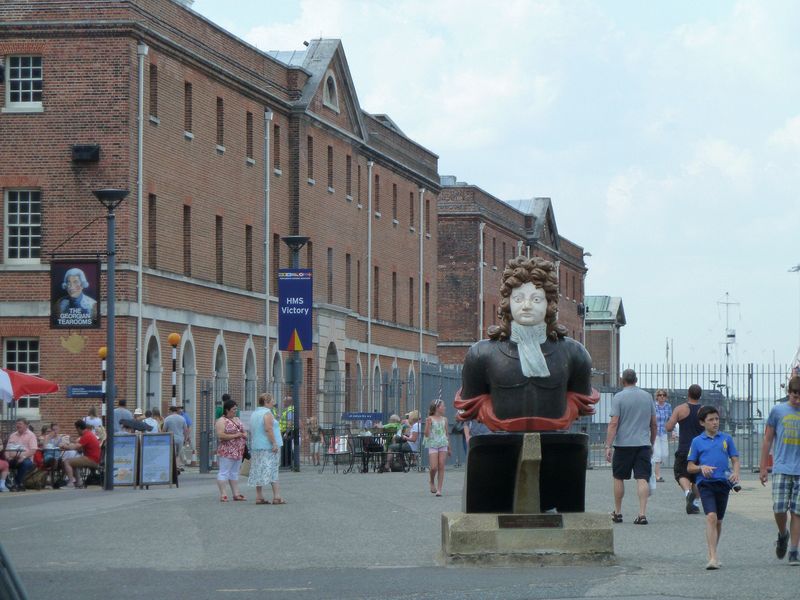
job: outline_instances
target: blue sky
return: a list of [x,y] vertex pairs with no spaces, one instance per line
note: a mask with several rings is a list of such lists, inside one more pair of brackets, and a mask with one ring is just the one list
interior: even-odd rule
[[793,30],[800,21],[800,2],[772,0],[687,2],[512,0],[491,4],[475,0],[354,0],[254,1],[196,0],[193,9],[263,50],[302,49],[303,40],[321,36],[342,39],[362,109],[389,114],[408,135],[440,156],[440,173],[454,175],[503,199],[551,196],[560,233],[591,251],[586,293],[622,296],[628,320],[622,334],[622,362],[662,362],[666,337],[673,339],[676,362],[722,362],[726,312],[717,304],[729,293],[731,327],[736,330],[735,362],[788,362],[796,352],[800,336],[800,275],[786,272],[800,261],[800,77],[800,39]]

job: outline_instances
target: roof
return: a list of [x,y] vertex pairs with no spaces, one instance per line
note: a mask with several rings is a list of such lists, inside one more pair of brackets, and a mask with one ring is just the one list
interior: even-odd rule
[[[517,200],[506,200],[505,202],[517,210],[525,214],[533,216],[533,228],[529,236],[557,250],[559,249],[559,237],[552,202],[549,197],[534,197],[536,198]],[[549,235],[544,235],[546,227]]]
[[586,323],[613,322],[620,326],[626,325],[626,320],[622,301],[622,297],[601,296],[587,295],[584,302],[586,309]]

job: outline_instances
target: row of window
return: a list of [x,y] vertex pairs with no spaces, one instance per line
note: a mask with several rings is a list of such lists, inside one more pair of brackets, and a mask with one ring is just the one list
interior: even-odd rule
[[[3,365],[5,368],[34,375],[39,375],[40,370],[40,352],[38,339],[20,338],[3,338]],[[17,403],[18,409],[37,409],[39,405],[39,396],[30,396],[20,399]]]
[[[41,248],[41,196],[38,190],[9,190],[6,194],[6,255],[8,262],[39,262]],[[158,269],[158,219],[159,203],[156,195],[150,194],[148,198],[148,241],[147,266]],[[182,226],[183,274],[188,277],[192,277],[192,210],[190,205],[184,205]],[[223,217],[218,214],[215,218],[215,281],[219,284],[224,284],[224,256]],[[244,258],[245,274],[245,289],[253,291],[253,226],[245,225],[245,254]],[[351,295],[352,291],[352,256],[346,253],[345,267],[346,283],[345,307],[352,309]],[[273,237],[273,290],[277,290],[277,273],[280,266],[281,240],[276,233]],[[328,287],[327,302],[333,304],[333,281],[334,273],[333,248],[328,248],[327,281]],[[376,318],[380,318],[380,270],[375,266],[373,286],[374,300],[373,313]],[[414,324],[414,279],[410,277],[408,286],[409,326]],[[361,311],[361,261],[356,261],[356,311]],[[392,272],[392,321],[397,323],[397,274]],[[425,326],[429,328],[429,287],[425,283]],[[307,268],[313,269],[313,242],[307,242]]]

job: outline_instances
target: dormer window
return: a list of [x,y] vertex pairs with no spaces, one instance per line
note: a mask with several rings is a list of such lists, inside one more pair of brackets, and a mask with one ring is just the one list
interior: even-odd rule
[[325,78],[323,93],[323,103],[325,106],[338,113],[339,112],[338,93],[336,81],[334,74],[329,70]]

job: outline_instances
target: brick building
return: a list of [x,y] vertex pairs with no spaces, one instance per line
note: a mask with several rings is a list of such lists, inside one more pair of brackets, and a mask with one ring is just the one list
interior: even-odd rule
[[[177,360],[179,400],[196,419],[198,401],[229,390],[245,408],[253,405],[258,389],[283,390],[286,356],[277,349],[277,268],[290,267],[291,256],[281,236],[302,234],[311,240],[301,251],[300,266],[314,269],[313,348],[303,354],[302,416],[318,414],[323,422],[337,420],[342,409],[402,410],[412,403],[420,360],[436,362],[436,277],[438,157],[410,139],[388,117],[361,110],[341,42],[313,39],[304,51],[263,53],[181,4],[164,0],[26,2],[19,0],[0,4],[0,192],[3,198],[0,323],[4,365],[59,381],[62,392],[20,403],[19,415],[68,423],[99,402],[65,397],[66,385],[100,383],[98,348],[105,345],[105,319],[99,329],[50,330],[50,263],[56,253],[103,253],[106,241],[104,211],[91,192],[103,188],[128,188],[130,195],[117,210],[116,377],[119,395],[132,406],[167,408],[171,394],[170,332],[181,334]],[[97,160],[74,160],[72,145],[99,147]],[[99,295],[105,300],[105,271]]]
[[587,296],[585,301],[586,307],[586,346],[592,357],[593,365],[593,386],[599,389],[605,387],[618,385],[619,378],[621,374],[620,361],[620,329],[627,324],[621,297],[599,296]]
[[553,204],[548,197],[504,202],[476,186],[456,181],[456,177],[444,176],[438,202],[439,255],[438,270],[439,326],[439,359],[444,364],[460,364],[470,346],[478,340],[485,338],[487,328],[496,323],[502,272],[507,260],[520,254],[543,257],[558,264],[560,283],[559,322],[567,328],[571,337],[583,343],[584,282],[586,273],[583,248],[560,235],[557,230]]

